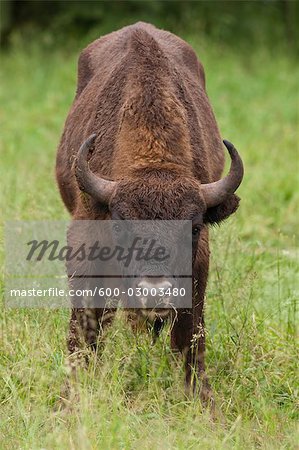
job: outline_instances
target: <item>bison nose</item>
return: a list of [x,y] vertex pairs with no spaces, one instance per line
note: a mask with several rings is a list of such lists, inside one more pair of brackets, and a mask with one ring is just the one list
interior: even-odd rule
[[137,285],[138,292],[138,296],[141,302],[142,308],[169,308],[170,304],[170,300],[172,296],[171,291],[174,285],[167,279],[143,278]]
[[167,290],[171,290],[173,286],[171,282],[168,280],[161,280],[157,282],[154,281],[154,279],[142,279],[137,285],[137,287],[146,292],[148,292],[148,296],[149,295],[155,296],[155,290],[158,293],[163,291],[166,292]]

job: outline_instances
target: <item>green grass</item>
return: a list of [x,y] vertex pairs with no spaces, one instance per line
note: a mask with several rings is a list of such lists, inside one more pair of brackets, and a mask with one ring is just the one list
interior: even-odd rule
[[[118,449],[142,448],[215,449],[293,449],[297,446],[296,431],[296,400],[298,392],[298,354],[296,350],[296,297],[298,293],[298,269],[295,237],[298,225],[298,182],[296,173],[298,168],[298,93],[297,82],[299,73],[294,61],[285,54],[273,55],[264,50],[247,54],[209,45],[192,35],[189,40],[199,53],[206,70],[208,92],[223,136],[235,144],[244,159],[246,176],[239,192],[242,200],[239,212],[221,227],[212,230],[212,262],[206,304],[207,348],[207,369],[223,419],[214,424],[197,402],[184,399],[182,363],[171,353],[169,346],[169,330],[165,330],[156,346],[152,347],[148,335],[133,335],[120,318],[109,331],[102,360],[93,360],[88,371],[81,373],[77,386],[77,395],[66,409],[59,409],[59,397],[67,377],[64,366],[69,311],[25,310],[10,310],[3,307],[1,313],[0,376],[0,449]],[[1,196],[2,219],[31,220],[67,218],[55,184],[54,171],[55,152],[66,115],[75,91],[77,50],[57,51],[28,45],[15,47],[1,57],[2,78],[0,99],[1,129]]]

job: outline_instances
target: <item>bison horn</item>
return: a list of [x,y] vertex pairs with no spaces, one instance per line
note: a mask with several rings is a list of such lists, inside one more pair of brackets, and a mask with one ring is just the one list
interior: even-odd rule
[[79,150],[77,160],[76,169],[75,171],[76,177],[80,190],[87,193],[94,198],[103,203],[108,204],[111,196],[115,189],[117,182],[112,181],[104,179],[91,172],[87,160],[88,152],[95,140],[97,134],[93,134],[82,144]]
[[231,166],[228,175],[224,178],[215,182],[207,184],[203,184],[201,187],[201,191],[205,199],[208,208],[221,204],[227,197],[229,195],[234,193],[242,182],[244,171],[242,160],[234,146],[228,141],[224,140],[223,142],[226,147],[227,148],[231,158]]

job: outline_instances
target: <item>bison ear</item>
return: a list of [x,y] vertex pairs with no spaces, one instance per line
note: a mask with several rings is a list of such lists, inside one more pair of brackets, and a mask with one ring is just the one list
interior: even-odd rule
[[210,224],[220,223],[222,221],[226,219],[237,210],[239,205],[240,199],[237,195],[231,194],[220,204],[214,207],[208,208],[204,216],[204,222]]

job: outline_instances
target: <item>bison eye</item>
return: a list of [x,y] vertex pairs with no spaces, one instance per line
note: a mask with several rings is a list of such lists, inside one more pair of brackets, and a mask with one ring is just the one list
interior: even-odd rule
[[200,227],[198,226],[194,226],[192,229],[192,234],[195,238],[199,233],[200,231]]

